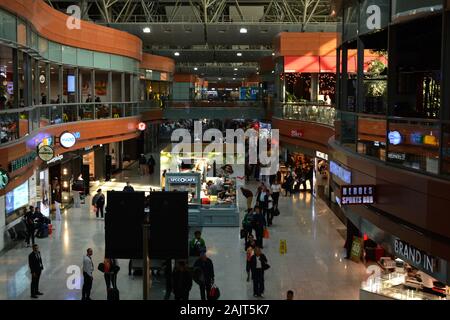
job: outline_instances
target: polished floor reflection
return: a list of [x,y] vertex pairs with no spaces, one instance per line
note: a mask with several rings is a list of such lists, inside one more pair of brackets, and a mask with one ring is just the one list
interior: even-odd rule
[[[280,198],[280,216],[275,218],[274,223],[270,230],[270,239],[265,241],[264,252],[267,256],[271,267],[266,273],[266,299],[284,299],[287,290],[294,290],[296,299],[358,299],[360,285],[366,276],[364,266],[344,259],[343,239],[339,232],[344,227],[327,206],[307,193],[293,196]],[[96,219],[90,207],[90,198],[81,208],[73,208],[64,212],[62,221],[53,221],[55,229],[51,237],[36,240],[40,247],[45,268],[42,275],[40,289],[45,294],[38,299],[81,299],[81,290],[73,287],[69,272],[71,267],[80,266],[87,247],[93,248],[94,252],[93,260],[96,267],[103,260],[104,244],[104,221]],[[215,267],[217,285],[221,290],[221,299],[253,299],[252,283],[246,281],[243,241],[239,239],[239,228],[203,228],[203,235]],[[0,299],[30,299],[30,276],[27,264],[27,258],[30,250],[21,243],[11,249],[0,254]],[[118,279],[121,299],[142,299],[142,277],[128,276],[128,260],[120,260],[121,269]],[[107,183],[101,186],[104,190],[122,190],[125,180],[130,180],[135,189],[148,191],[150,187],[157,187],[159,178],[156,174],[153,178],[137,176],[137,168],[116,177],[116,181]],[[102,273],[95,270],[92,296],[94,300],[106,300],[106,288]],[[151,299],[164,299],[164,277],[154,277]],[[286,240],[288,252],[282,256],[279,251],[280,240]],[[199,288],[194,284],[190,297],[194,299],[200,299]],[[256,190],[256,182],[250,182],[247,187]],[[244,202],[241,196],[241,204],[244,208]]]

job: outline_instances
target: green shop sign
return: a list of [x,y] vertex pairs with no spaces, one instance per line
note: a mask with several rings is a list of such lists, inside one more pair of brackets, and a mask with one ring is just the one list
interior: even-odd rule
[[9,167],[9,171],[12,172],[16,171],[22,168],[27,166],[32,163],[33,163],[37,156],[36,150],[32,152],[28,153],[26,156],[16,159],[10,162]]

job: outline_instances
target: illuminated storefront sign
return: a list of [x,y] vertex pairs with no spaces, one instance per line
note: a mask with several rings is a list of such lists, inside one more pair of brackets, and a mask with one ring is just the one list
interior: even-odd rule
[[70,148],[74,146],[76,142],[76,137],[73,133],[67,132],[63,132],[65,133],[62,133],[59,139],[60,143],[61,146],[65,148]]
[[394,238],[393,243],[393,248],[396,256],[416,267],[430,273],[438,272],[438,259],[432,256],[397,238]]
[[304,132],[302,130],[293,129],[290,133],[291,137],[302,137],[304,136]]
[[401,134],[397,131],[390,131],[388,135],[389,143],[393,145],[397,145],[401,143],[402,142],[402,138]]
[[193,176],[194,177],[170,177],[168,178],[168,182],[171,184],[193,184],[197,183],[197,177]]
[[54,149],[50,146],[44,145],[39,148],[38,153],[39,158],[43,161],[50,161],[54,156]]
[[375,201],[375,185],[355,185],[353,186],[341,186],[341,204],[344,205],[370,204],[373,204]]
[[37,153],[34,151],[27,154],[27,155],[18,159],[11,161],[9,165],[9,171],[12,172],[16,171],[22,168],[27,166],[32,163],[33,163],[37,156]]
[[343,181],[348,184],[351,184],[351,171],[348,170],[337,164],[336,162],[332,161],[330,163],[330,172]]
[[316,157],[322,159],[329,161],[328,160],[328,154],[318,151],[316,151]]

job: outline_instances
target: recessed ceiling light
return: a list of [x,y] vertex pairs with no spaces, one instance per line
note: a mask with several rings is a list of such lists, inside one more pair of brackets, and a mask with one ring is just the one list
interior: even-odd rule
[[259,72],[255,73],[258,75],[259,75]]
[[237,74],[234,74],[235,77]]
[[237,56],[241,57],[243,55],[241,54],[243,53],[239,52],[238,51]]
[[275,56],[275,53],[273,51],[272,56]]
[[233,80],[236,80],[236,78],[233,78]]
[[247,28],[240,28],[240,33],[243,34],[247,33],[248,29],[247,31]]
[[175,52],[174,55],[176,56],[180,56],[180,53],[179,52]]
[[274,73],[273,69],[272,71],[272,75]]
[[196,67],[194,67],[194,70],[197,71],[199,69]]
[[222,80],[222,78],[218,78],[218,80]]
[[146,33],[151,33],[151,31],[150,27],[145,27],[144,29],[143,27],[143,32]]
[[234,71],[238,71],[238,68],[234,68]]
[[152,71],[153,70],[148,69],[145,71],[151,73]]

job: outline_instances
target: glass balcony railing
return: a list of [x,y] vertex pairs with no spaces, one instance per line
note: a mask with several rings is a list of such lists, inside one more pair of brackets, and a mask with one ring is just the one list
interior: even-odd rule
[[233,107],[237,108],[254,107],[262,107],[264,103],[260,100],[235,100],[230,101],[210,100],[171,100],[166,102],[166,107],[173,108],[180,108],[203,107],[213,107],[224,108]]
[[336,117],[336,108],[332,105],[309,102],[302,102],[300,103],[284,103],[281,108],[282,108],[282,116],[284,119],[305,121],[314,122],[330,126],[334,126],[334,122]]
[[110,103],[77,103],[40,105],[27,108],[4,110],[0,111],[0,145],[4,145],[15,141],[42,128],[53,125],[74,122],[129,117],[138,115],[142,112],[159,108],[155,105],[138,102],[112,102]]

